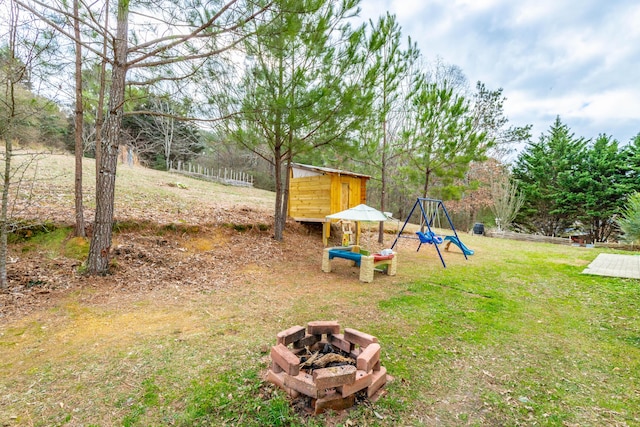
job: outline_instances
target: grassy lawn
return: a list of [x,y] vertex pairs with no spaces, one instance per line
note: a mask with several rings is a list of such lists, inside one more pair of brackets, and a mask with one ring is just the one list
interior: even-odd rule
[[[579,273],[598,251],[576,248],[469,237],[465,238],[478,251],[468,262],[456,253],[445,254],[449,267],[443,270],[430,247],[416,254],[408,242],[403,242],[399,278],[378,276],[372,285],[359,284],[353,277],[334,277],[319,272],[319,259],[302,261],[317,265],[317,277],[307,285],[299,278],[289,281],[283,271],[271,273],[264,284],[247,279],[242,289],[191,296],[189,300],[167,304],[144,299],[116,308],[82,304],[82,292],[73,294],[57,307],[2,328],[2,409],[6,425],[286,425],[322,425],[328,422],[345,425],[630,425],[640,423],[640,359],[639,282],[631,280],[584,276]],[[364,405],[339,417],[308,417],[294,413],[284,394],[263,383],[261,376],[269,361],[267,351],[279,329],[317,319],[338,319],[343,326],[356,327],[378,336],[383,346],[382,361],[395,380],[387,386],[387,392],[375,405]]]
[[451,269],[408,284],[405,293],[379,302],[387,320],[380,324],[397,324],[400,336],[410,336],[410,341],[394,339],[398,332],[389,333],[385,326],[378,334],[391,340],[399,356],[390,355],[390,369],[405,378],[411,378],[418,388],[402,387],[407,398],[422,403],[410,413],[416,424],[428,424],[436,418],[450,426],[458,423],[504,425],[530,424],[559,425],[621,425],[638,423],[640,356],[638,341],[638,282],[579,275],[584,263],[594,255],[579,249],[508,242],[496,243],[490,264]]
[[[0,324],[0,425],[5,426],[111,426],[194,426],[333,425],[356,426],[448,426],[471,425],[627,426],[640,425],[640,281],[581,275],[581,271],[603,250],[493,239],[463,234],[460,239],[477,253],[467,260],[457,251],[443,254],[448,268],[443,269],[432,246],[426,245],[416,254],[417,241],[401,240],[397,277],[377,275],[371,285],[358,282],[355,270],[343,264],[328,274],[321,272],[321,237],[313,235],[290,235],[281,247],[282,259],[244,264],[224,273],[231,286],[190,290],[181,282],[168,282],[150,290],[129,295],[125,289],[100,287],[113,278],[71,290],[48,306]],[[350,411],[314,417],[295,412],[285,394],[262,380],[277,331],[313,320],[338,320],[343,327],[352,327],[378,336],[382,347],[382,363],[394,378],[378,402],[361,404]],[[219,249],[183,260],[202,272],[221,264],[213,258]],[[242,241],[249,248],[270,236],[253,234]],[[116,236],[126,242],[128,234]],[[167,240],[183,238],[164,235]]]

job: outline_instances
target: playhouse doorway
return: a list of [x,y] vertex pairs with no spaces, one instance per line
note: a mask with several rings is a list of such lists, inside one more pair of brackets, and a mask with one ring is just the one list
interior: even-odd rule
[[350,192],[349,183],[345,182],[341,182],[341,211],[349,209],[351,207],[349,203],[350,197],[349,198]]

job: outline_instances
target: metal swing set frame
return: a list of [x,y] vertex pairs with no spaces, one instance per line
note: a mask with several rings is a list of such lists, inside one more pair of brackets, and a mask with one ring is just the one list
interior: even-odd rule
[[[421,240],[417,250],[418,252],[423,243],[433,244],[441,261],[444,268],[447,268],[439,247],[443,240],[442,238],[434,239],[434,237],[438,237],[432,230],[435,218],[438,217],[439,208],[443,212],[453,232],[455,239],[460,242],[458,235],[451,219],[442,200],[427,198],[417,198],[416,202],[408,215],[393,244],[390,249],[394,249],[397,243],[400,238],[415,239]],[[417,207],[419,207],[421,212],[421,225],[425,224],[429,232],[425,233],[417,232],[415,236],[407,236],[402,234],[410,219]],[[463,256],[468,260],[467,254],[463,251]]]

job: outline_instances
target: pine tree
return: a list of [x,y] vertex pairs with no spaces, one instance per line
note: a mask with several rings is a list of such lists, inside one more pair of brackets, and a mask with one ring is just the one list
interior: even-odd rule
[[582,138],[576,138],[567,125],[563,124],[558,116],[546,135],[542,134],[538,142],[529,144],[519,156],[513,171],[513,175],[525,196],[525,202],[516,222],[533,232],[538,232],[550,236],[558,236],[576,219],[579,209],[571,189],[575,187],[576,172],[580,170],[582,161],[585,155],[586,141]]
[[640,192],[640,132],[634,137],[632,138],[628,145],[626,145],[623,151],[623,159],[626,171],[624,179],[628,193],[636,192]]
[[430,196],[431,185],[436,178],[440,180],[444,194],[456,192],[455,180],[462,178],[468,169],[470,162],[484,160],[486,151],[491,147],[492,142],[486,140],[486,134],[475,129],[469,103],[460,95],[456,94],[446,81],[441,84],[427,82],[424,76],[416,81],[412,101],[415,117],[413,126],[405,135],[408,139],[412,175],[415,180],[421,180],[423,185],[422,193],[425,198]]
[[622,153],[619,149],[617,141],[606,135],[600,135],[593,144],[587,149],[580,169],[573,174],[573,183],[567,202],[574,205],[579,209],[578,218],[589,235],[592,241],[604,243],[615,229],[615,216],[620,212],[627,194],[627,188],[624,183],[625,169]]
[[[371,104],[370,76],[364,75],[364,64],[367,53],[364,43],[364,27],[352,28],[348,19],[357,11],[358,0],[350,0],[338,3],[327,0],[279,0],[271,10],[272,18],[270,25],[256,26],[254,38],[247,40],[246,46],[249,62],[237,95],[240,113],[228,125],[227,132],[236,142],[251,150],[273,165],[276,190],[274,224],[274,239],[282,240],[287,211],[289,166],[296,156],[347,140],[350,133],[357,129]],[[234,108],[232,99],[226,103]]]
[[[402,133],[407,121],[407,115],[404,105],[407,101],[409,77],[412,71],[412,65],[417,59],[419,52],[409,38],[407,49],[402,49],[401,30],[394,15],[387,14],[379,19],[376,24],[370,23],[371,31],[368,42],[369,48],[373,53],[370,66],[375,79],[373,83],[374,91],[374,101],[372,113],[366,122],[366,128],[362,130],[357,159],[368,167],[378,184],[380,210],[385,211],[388,207],[388,189],[396,160],[406,152]],[[378,242],[383,244],[384,236],[384,222],[380,222]]]
[[617,221],[623,233],[622,240],[632,244],[640,244],[640,193],[636,192],[628,198],[623,214],[622,218]]

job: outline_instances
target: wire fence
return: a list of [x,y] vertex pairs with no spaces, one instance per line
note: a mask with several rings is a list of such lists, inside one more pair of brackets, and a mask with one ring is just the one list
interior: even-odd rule
[[226,168],[217,168],[219,169],[208,168],[198,164],[194,164],[187,162],[178,161],[174,165],[173,161],[170,166],[170,172],[177,173],[201,179],[217,182],[228,185],[247,187],[253,187],[254,181],[254,176],[244,172]]

